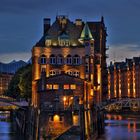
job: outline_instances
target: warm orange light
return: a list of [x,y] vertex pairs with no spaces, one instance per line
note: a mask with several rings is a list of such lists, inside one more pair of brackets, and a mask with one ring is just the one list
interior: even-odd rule
[[63,99],[64,103],[66,101],[66,97],[64,95]]
[[94,95],[93,90],[92,88],[90,94],[92,97]]
[[60,120],[60,116],[56,114],[55,116],[54,114],[53,120],[54,118],[54,122],[59,122]]
[[79,126],[79,116],[77,115],[73,115],[73,125],[77,126],[78,124]]

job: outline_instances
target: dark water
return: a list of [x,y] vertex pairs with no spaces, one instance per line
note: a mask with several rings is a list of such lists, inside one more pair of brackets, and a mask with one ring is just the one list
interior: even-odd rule
[[13,129],[12,127],[12,123],[10,121],[10,114],[5,112],[0,112],[0,140],[16,140],[16,134]]
[[105,134],[98,139],[99,140],[140,140],[140,115],[111,115],[109,113],[106,117],[105,126],[106,124],[105,130]]
[[[140,140],[140,115],[128,115],[130,116],[124,115],[112,115],[108,114],[105,121],[106,126],[105,129],[105,134],[98,139],[99,140]],[[17,138],[16,134],[13,129],[12,127],[12,123],[9,120],[9,116],[7,115],[6,117],[4,114],[0,114],[0,140],[20,140],[20,138]],[[7,118],[8,119],[3,119],[3,118]]]

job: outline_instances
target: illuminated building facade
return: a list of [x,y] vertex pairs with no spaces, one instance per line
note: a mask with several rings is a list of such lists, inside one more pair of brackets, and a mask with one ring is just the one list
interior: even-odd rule
[[14,74],[8,73],[0,73],[0,95],[3,95],[4,93],[8,88],[8,86]]
[[[44,34],[42,38],[36,44],[32,49],[33,78],[32,83],[32,106],[45,110],[49,112],[46,118],[48,125],[44,124],[44,127],[53,125],[59,127],[59,125],[55,125],[55,119],[58,123],[63,122],[66,127],[69,127],[69,124],[79,124],[80,120],[79,115],[80,105],[84,105],[84,108],[90,109],[94,103],[100,103],[107,95],[107,80],[102,79],[107,79],[106,54],[106,29],[103,18],[98,22],[84,22],[80,19],[78,19],[74,22],[70,21],[67,16],[57,16],[55,21],[52,25],[49,18],[44,19]],[[91,114],[87,114],[85,118],[90,120]],[[92,124],[88,125],[87,123],[83,126],[87,128]],[[59,130],[62,132],[63,127]],[[89,120],[88,123],[92,123]],[[49,131],[48,127],[47,129],[48,133]],[[84,133],[88,133],[88,129],[87,131]],[[51,112],[52,110],[55,112]]]
[[133,59],[126,59],[126,61],[124,62],[115,62],[114,64],[110,64],[110,66],[108,68],[108,99],[115,98],[131,97],[135,98],[140,97],[140,63],[140,57],[133,57]]

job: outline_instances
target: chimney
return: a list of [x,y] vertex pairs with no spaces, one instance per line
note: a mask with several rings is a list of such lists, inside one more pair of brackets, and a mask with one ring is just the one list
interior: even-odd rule
[[77,26],[81,26],[82,24],[82,19],[76,19],[75,22],[76,27]]
[[48,30],[49,30],[51,22],[51,19],[49,18],[44,18],[44,36]]

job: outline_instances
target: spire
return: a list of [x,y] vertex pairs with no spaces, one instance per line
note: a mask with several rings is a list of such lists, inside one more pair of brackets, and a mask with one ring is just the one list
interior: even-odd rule
[[104,23],[104,17],[102,15],[101,20],[101,22]]
[[93,40],[93,37],[89,28],[88,24],[86,23],[83,29],[79,40],[81,41],[88,40]]

